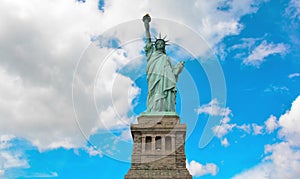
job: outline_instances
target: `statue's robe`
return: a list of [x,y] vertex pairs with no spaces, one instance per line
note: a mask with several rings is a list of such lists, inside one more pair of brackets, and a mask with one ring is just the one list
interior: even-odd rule
[[147,112],[153,112],[170,111],[175,112],[176,92],[176,83],[178,75],[182,69],[184,65],[177,65],[173,68],[170,58],[164,53],[156,50],[151,42],[147,42],[145,49],[146,54],[147,58],[147,66],[146,73],[147,71],[148,91],[147,108]]

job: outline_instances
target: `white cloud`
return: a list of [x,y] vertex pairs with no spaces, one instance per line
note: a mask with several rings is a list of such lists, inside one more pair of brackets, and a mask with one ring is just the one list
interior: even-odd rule
[[1,151],[0,157],[2,162],[1,162],[4,169],[16,168],[21,167],[28,167],[28,164],[27,160],[21,158],[23,157],[21,153],[15,152],[14,153],[9,151]]
[[273,162],[271,166],[272,172],[269,173],[269,177],[273,179],[289,178],[291,179],[300,177],[300,170],[299,172],[300,164],[300,153],[299,148],[294,148],[287,142],[281,142],[276,144],[270,145],[266,145],[265,148],[265,153],[270,155],[268,156],[267,156],[265,160]]
[[270,169],[270,165],[268,163],[265,163],[258,165],[248,170],[246,170],[238,174],[231,178],[232,179],[264,179],[269,178]]
[[230,116],[232,115],[231,110],[227,107],[222,107],[218,100],[217,99],[213,99],[212,101],[199,107],[196,111],[199,114],[207,114],[213,116],[220,116],[222,117],[221,124],[220,126],[217,126],[213,129],[215,133],[219,137],[221,138],[223,135],[227,134],[229,130],[230,130],[235,126],[232,126],[226,123],[230,122]]
[[98,149],[94,147],[90,146],[91,147],[85,147],[85,148],[91,157],[92,156],[96,156],[103,157],[103,152]]
[[0,104],[1,118],[10,120],[0,120],[0,128],[2,133],[14,134],[14,135],[23,137],[43,148],[53,147],[55,148],[61,146],[68,148],[70,147],[71,143],[79,143],[73,140],[73,137],[80,137],[73,115],[73,110],[69,105],[65,103],[66,98],[55,89],[52,87],[40,87],[27,85],[21,77],[17,75],[11,75],[0,67],[0,82],[2,98],[2,104]]
[[231,113],[231,111],[228,107],[226,108],[220,107],[220,105],[217,99],[213,99],[212,101],[207,104],[205,104],[201,106],[195,111],[199,114],[208,114],[214,116],[223,116],[227,119]]
[[263,134],[263,130],[264,126],[262,126],[258,125],[254,123],[252,125],[253,130],[253,134],[256,135]]
[[287,21],[288,19],[289,23],[284,25],[288,36],[291,42],[289,43],[294,45],[296,50],[299,45],[300,40],[299,38],[298,31],[300,23],[300,4],[299,0],[291,0],[286,4],[285,9],[285,13],[283,14]]
[[298,96],[294,101],[292,104],[291,109],[281,116],[280,116],[279,120],[279,124],[281,128],[279,131],[279,136],[283,138],[289,142],[291,146],[299,146],[300,148],[300,140],[299,142],[300,136],[300,124],[299,126],[300,120],[300,96]]
[[[89,1],[85,3],[75,3],[75,1],[48,1],[44,2],[36,1],[32,1],[28,3],[17,1],[8,1],[3,3],[0,8],[1,22],[7,22],[6,26],[1,29],[0,36],[1,41],[0,45],[3,50],[1,54],[0,71],[1,101],[0,105],[1,119],[8,119],[6,120],[0,120],[0,131],[4,133],[13,134],[29,140],[41,150],[46,149],[51,149],[60,147],[73,148],[84,146],[86,142],[81,133],[76,123],[72,103],[72,78],[76,64],[82,50],[90,43],[90,39],[92,35],[99,34],[107,27],[112,26],[115,22],[107,22],[104,26],[104,19],[109,18],[100,13],[97,8],[97,1]],[[123,95],[124,100],[113,105],[120,106],[126,102],[126,107],[136,93],[135,87],[131,86],[132,82],[118,73],[121,83],[119,86],[119,96]],[[86,117],[83,123],[92,122],[87,125],[82,125],[82,130],[86,132],[87,137],[91,134],[93,129],[101,127],[92,124],[97,124],[98,117],[91,112],[88,108],[82,115]],[[98,64],[102,61],[97,58],[99,54],[95,54],[93,66],[87,66],[87,77],[94,75],[92,72],[97,72]],[[115,62],[108,68],[112,70],[106,75],[114,76],[118,67],[125,61],[119,63]],[[112,105],[111,103],[101,103],[105,105],[101,112],[107,111]],[[85,97],[89,97],[93,94],[92,90],[86,90],[88,93],[80,93]],[[123,108],[122,117],[126,118],[125,113],[131,107]],[[114,127],[116,122],[110,118],[110,127]],[[91,81],[85,81],[84,86],[89,89],[89,82]],[[110,79],[105,79],[104,85],[113,81]],[[106,91],[103,95],[111,96]],[[129,95],[127,89],[132,92]],[[82,104],[86,104],[83,99]],[[125,127],[125,122],[121,124]],[[120,55],[114,58],[120,58]],[[119,97],[117,100],[123,100]],[[17,13],[9,13],[13,11]]]
[[218,172],[218,168],[216,164],[212,163],[208,163],[204,165],[197,162],[193,160],[192,160],[189,164],[187,160],[186,162],[186,166],[192,176],[199,177],[204,175],[211,174],[213,176],[215,176]]
[[281,94],[289,92],[289,88],[288,88],[285,86],[279,86],[271,84],[271,85],[264,90],[264,92],[269,93],[281,93]]
[[265,61],[268,56],[278,54],[283,55],[287,53],[288,47],[288,46],[282,43],[277,44],[271,43],[269,43],[265,40],[261,42],[261,44],[256,47],[247,58],[243,60],[243,63],[247,65],[250,65],[258,67]]
[[221,145],[225,147],[228,147],[230,144],[227,139],[228,138],[224,138],[221,142]]
[[132,137],[130,129],[128,129],[123,131],[122,132],[120,137],[123,141],[124,140],[128,141],[132,139]]
[[220,139],[221,145],[225,146],[229,146],[229,143],[227,139],[223,139],[224,136],[233,130],[233,128],[237,127],[237,125],[235,124],[229,124],[230,120],[230,116],[232,116],[232,114],[231,110],[227,107],[222,107],[218,101],[217,99],[213,99],[212,101],[199,107],[196,111],[199,114],[208,114],[212,116],[218,116],[222,117],[222,119],[219,125],[215,126],[212,128],[214,135]]
[[[71,101],[71,85],[74,65],[80,55],[80,51],[89,43],[89,33],[100,27],[92,24],[99,18],[97,14],[97,3],[90,2],[85,4],[75,3],[71,1],[52,1],[42,2],[33,0],[29,3],[14,0],[12,1],[3,1],[0,10],[0,18],[2,22],[6,22],[0,33],[0,37],[1,41],[0,45],[2,50],[0,67],[1,105],[0,103],[1,118],[6,120],[0,120],[0,131],[22,137],[29,140],[41,149],[50,148],[64,147],[68,148],[83,145],[85,142],[79,131],[74,118],[74,114]],[[89,14],[89,20],[84,16]],[[17,13],[9,13],[13,11]]]
[[241,39],[241,43],[236,44],[230,47],[227,51],[234,51],[235,53],[235,58],[239,59],[243,59],[243,64],[258,67],[265,61],[267,60],[267,57],[274,55],[285,55],[289,50],[289,45],[282,43],[267,42],[266,37],[268,37],[268,34],[266,34],[262,37],[258,38],[243,38]]
[[219,125],[214,127],[213,130],[216,136],[221,139],[227,134],[231,131],[232,131],[233,128],[236,127],[236,124],[231,124],[223,123]]
[[251,128],[250,124],[243,124],[239,126],[237,126],[237,128],[242,130],[249,134],[251,132]]
[[236,44],[231,47],[230,46],[230,50],[241,49],[247,49],[247,51],[251,51],[257,42],[262,40],[262,38],[243,38],[241,39],[242,43],[240,44]]
[[12,145],[12,141],[14,138],[14,136],[10,135],[1,135],[0,138],[0,177],[4,175],[7,170],[14,168],[28,168],[29,166],[28,162],[21,150],[13,150],[11,149]]
[[268,133],[272,133],[274,130],[278,128],[278,124],[277,119],[275,116],[271,115],[265,122],[266,129]]
[[299,173],[298,170],[299,166],[299,162],[290,162],[297,160],[299,157],[299,153],[295,154],[291,150],[286,143],[278,143],[280,144],[271,145],[267,145],[265,151],[268,153],[274,153],[266,159],[261,163],[260,164],[233,177],[232,179],[245,179],[256,178],[261,179],[265,178],[276,179],[286,178],[291,179],[299,177]]
[[[299,113],[300,105],[300,96],[298,96],[292,104],[291,109],[284,114],[279,118],[278,126],[279,130],[278,135],[283,141],[273,144],[265,145],[265,154],[266,156],[262,162],[256,166],[239,174],[237,174],[233,179],[246,178],[259,178],[263,178],[278,179],[287,178],[289,179],[300,178],[300,170],[299,172],[300,164],[300,141],[299,143],[300,131],[299,125],[300,119],[300,111]],[[270,129],[275,129],[273,124],[275,119],[273,115],[267,120],[272,124],[269,131],[273,131]]]
[[290,78],[290,79],[298,77],[300,77],[300,73],[292,73],[291,75],[290,73],[288,77]]
[[300,19],[300,4],[299,0],[291,0],[288,5],[286,9],[285,8],[286,13],[290,18],[295,19]]
[[11,142],[10,141],[15,138],[13,135],[1,135],[0,138],[0,150],[3,149],[9,148],[11,146]]
[[263,135],[267,133],[269,134],[279,127],[278,122],[276,117],[272,115],[264,122],[264,125],[260,125],[255,123],[238,125],[237,123],[230,123],[231,119],[231,116],[233,116],[231,109],[227,107],[221,107],[217,99],[213,99],[212,101],[207,104],[205,104],[201,106],[195,110],[198,114],[208,114],[212,116],[219,116],[223,117],[219,125],[214,126],[212,129],[215,136],[220,139],[220,142],[222,146],[227,147],[231,144],[225,136],[234,131],[234,129],[239,129],[243,132],[247,133],[248,134],[259,135]]

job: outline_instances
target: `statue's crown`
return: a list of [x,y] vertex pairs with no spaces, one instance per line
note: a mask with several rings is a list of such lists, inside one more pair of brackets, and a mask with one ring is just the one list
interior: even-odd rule
[[159,41],[163,41],[165,45],[170,45],[166,43],[169,41],[167,40],[166,39],[167,35],[165,35],[162,39],[161,34],[162,33],[159,33],[159,37],[158,38],[154,36],[155,40],[154,44],[155,44]]

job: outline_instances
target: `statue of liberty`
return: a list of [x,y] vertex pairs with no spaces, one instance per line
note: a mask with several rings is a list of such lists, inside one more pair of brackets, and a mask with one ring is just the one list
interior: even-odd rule
[[146,44],[145,49],[147,60],[147,67],[146,69],[148,86],[147,109],[147,113],[156,112],[175,112],[176,94],[176,83],[178,79],[178,75],[182,72],[184,66],[184,62],[180,62],[173,66],[170,59],[166,54],[165,48],[167,44],[166,45],[165,37],[161,39],[161,35],[153,42],[151,41],[150,30],[149,32],[151,18],[147,13],[143,18],[146,34]]

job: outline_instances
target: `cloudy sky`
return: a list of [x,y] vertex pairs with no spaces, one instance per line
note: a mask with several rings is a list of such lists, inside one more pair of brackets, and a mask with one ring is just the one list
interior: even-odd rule
[[132,144],[129,127],[146,108],[147,85],[145,73],[146,61],[143,50],[144,42],[144,29],[141,17],[148,12],[152,16],[151,31],[154,37],[161,33],[171,40],[166,52],[174,62],[185,61],[185,68],[178,80],[177,110],[182,122],[187,124],[186,152],[188,169],[194,178],[243,179],[251,178],[290,179],[300,178],[300,44],[300,0],[192,0],[178,1],[166,0],[162,1],[118,0],[32,0],[28,1],[12,0],[0,0],[0,179],[27,178],[91,178],[116,179],[123,178],[130,167]]

